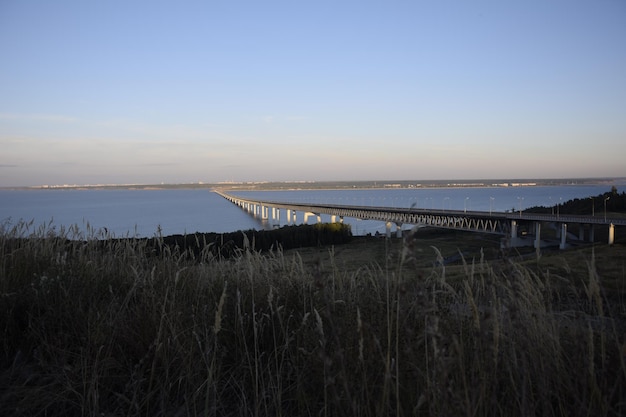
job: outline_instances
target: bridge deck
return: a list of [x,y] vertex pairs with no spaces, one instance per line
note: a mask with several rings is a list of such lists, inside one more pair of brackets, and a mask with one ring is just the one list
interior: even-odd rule
[[405,224],[426,224],[435,226],[487,231],[505,234],[509,227],[500,227],[498,223],[514,221],[533,221],[559,223],[567,223],[626,226],[626,218],[607,217],[601,216],[550,214],[530,214],[521,212],[509,212],[457,210],[440,210],[416,208],[397,208],[374,206],[297,203],[280,201],[264,200],[255,200],[238,197],[220,191],[216,191],[219,195],[236,204],[240,205],[244,204],[271,207],[281,209],[356,218],[367,220],[375,220]]

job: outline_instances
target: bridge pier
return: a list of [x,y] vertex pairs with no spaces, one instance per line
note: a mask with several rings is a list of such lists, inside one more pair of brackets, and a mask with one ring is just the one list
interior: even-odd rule
[[562,223],[560,229],[560,243],[559,248],[561,249],[565,249],[566,247],[567,229],[567,225],[566,223]]
[[316,216],[317,223],[321,223],[321,215],[316,213],[310,212],[305,212],[304,215],[304,224],[308,224],[308,218],[312,216]]
[[391,230],[392,224],[396,224],[396,237],[398,238],[402,238],[402,228],[401,230],[402,223],[400,223],[386,222],[386,236],[387,238],[391,238]]
[[614,244],[614,225],[612,222],[609,226],[608,241],[609,246]]
[[272,223],[275,225],[280,225],[280,209],[275,207],[272,207],[272,217],[271,215]]
[[534,248],[538,250],[540,249],[541,245],[541,223],[539,222],[535,222],[535,237]]

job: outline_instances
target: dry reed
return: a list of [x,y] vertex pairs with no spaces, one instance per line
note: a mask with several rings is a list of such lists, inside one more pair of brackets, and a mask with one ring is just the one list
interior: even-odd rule
[[441,260],[441,253],[415,252],[407,242],[400,256],[391,253],[385,265],[368,264],[352,272],[337,268],[332,248],[328,260],[309,267],[296,252],[287,256],[280,248],[265,254],[255,252],[253,241],[235,258],[223,260],[164,246],[158,254],[139,241],[107,239],[107,235],[80,236],[77,231],[31,230],[32,224],[12,226],[3,225],[0,234],[0,414],[19,416],[123,415],[128,416],[216,416],[245,415],[268,416],[409,415],[522,416],[616,416],[626,414],[626,347],[623,308],[612,307],[593,259],[589,260],[588,276],[582,289],[573,278],[540,271],[512,261],[462,260],[462,277],[454,279],[441,261],[425,269],[424,256]]

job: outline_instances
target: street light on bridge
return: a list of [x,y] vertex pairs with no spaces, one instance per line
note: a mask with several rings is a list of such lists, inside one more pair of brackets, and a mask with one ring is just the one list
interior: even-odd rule
[[519,209],[520,217],[522,217],[522,202],[524,199],[524,197],[517,197],[517,198],[519,202]]
[[493,202],[495,199],[494,197],[490,197],[490,216],[492,213],[492,206]]
[[610,196],[604,199],[604,219],[606,223],[607,218],[606,211],[607,210],[606,207],[606,203],[610,198]]
[[[470,200],[470,197],[466,197],[464,201],[464,211],[466,214],[467,210],[467,201]],[[469,206],[471,207],[471,205]],[[469,209],[471,210],[471,208]]]

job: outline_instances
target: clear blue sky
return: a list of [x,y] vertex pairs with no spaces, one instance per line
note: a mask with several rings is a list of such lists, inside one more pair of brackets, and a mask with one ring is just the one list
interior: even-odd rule
[[626,176],[626,0],[555,1],[283,1],[56,1],[0,0],[0,185],[193,182],[289,180],[536,178]]

